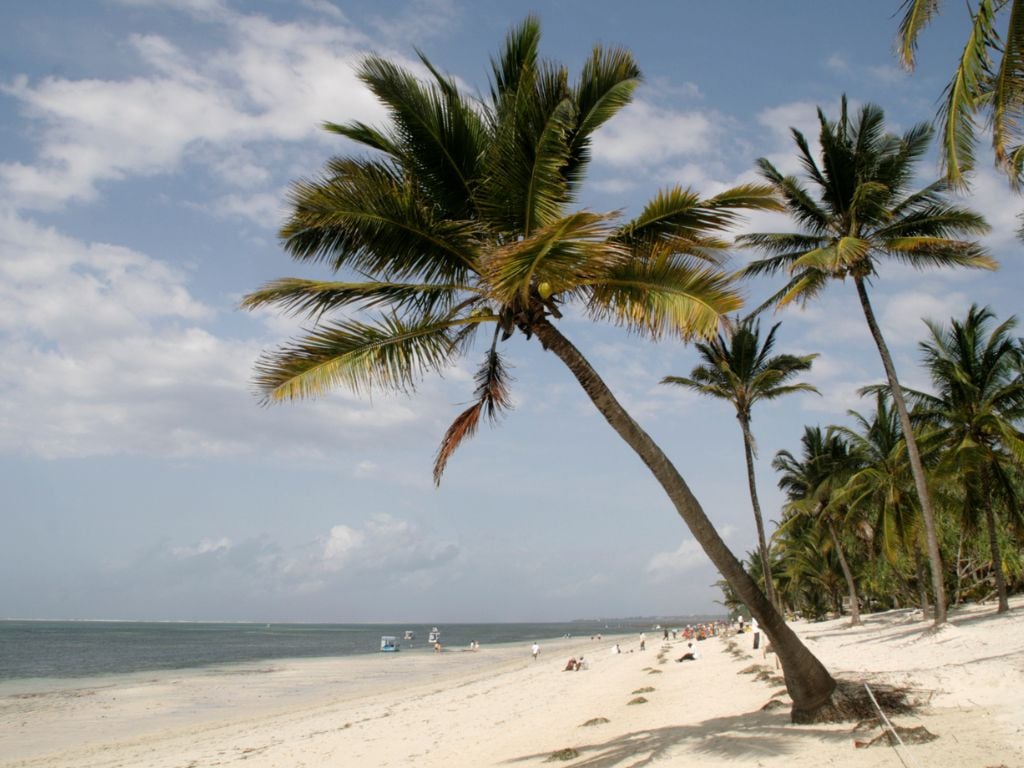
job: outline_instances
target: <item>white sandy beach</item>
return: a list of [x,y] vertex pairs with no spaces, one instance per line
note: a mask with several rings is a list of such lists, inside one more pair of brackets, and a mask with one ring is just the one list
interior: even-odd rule
[[[735,639],[750,658],[728,652],[728,640],[714,639],[699,644],[704,657],[696,663],[674,663],[686,644],[648,633],[647,651],[639,652],[637,637],[543,641],[540,660],[533,662],[527,645],[483,647],[479,652],[411,653],[325,660],[297,660],[175,674],[160,673],[67,687],[0,686],[0,766],[152,766],[174,768],[226,765],[298,767],[303,766],[526,766],[543,764],[554,752],[572,747],[579,755],[561,765],[590,767],[668,765],[801,767],[806,766],[1024,766],[1024,598],[1015,598],[1011,616],[997,617],[991,604],[953,611],[951,625],[934,634],[909,610],[869,615],[863,627],[850,629],[844,621],[794,624],[835,676],[910,686],[925,703],[917,714],[894,716],[897,726],[923,726],[938,739],[896,751],[890,746],[859,748],[854,743],[869,741],[878,731],[854,731],[853,724],[796,726],[789,723],[788,706],[761,710],[772,698],[788,701],[779,682],[740,672],[756,662],[774,673],[774,661],[750,650],[750,634]],[[577,673],[561,671],[568,657],[583,653],[590,669]],[[608,651],[617,639],[626,653],[616,656]],[[598,717],[608,722],[584,726]]]

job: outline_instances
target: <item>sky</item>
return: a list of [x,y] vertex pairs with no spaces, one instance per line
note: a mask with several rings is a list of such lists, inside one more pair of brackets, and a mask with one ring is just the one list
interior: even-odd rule
[[[486,93],[488,64],[510,27],[532,11],[542,20],[542,52],[577,71],[596,42],[632,49],[645,75],[632,104],[598,132],[582,207],[635,214],[658,190],[681,183],[707,195],[755,179],[754,161],[765,156],[786,172],[798,172],[790,126],[816,137],[816,107],[835,118],[841,96],[881,106],[894,133],[931,118],[963,42],[963,9],[954,5],[922,36],[918,71],[901,71],[893,53],[899,1],[675,2],[436,0],[89,0],[4,0],[0,16],[0,618],[482,622],[721,613],[716,572],[645,467],[607,426],[560,362],[520,336],[509,347],[516,409],[457,450],[438,489],[430,479],[434,454],[448,424],[472,397],[475,356],[405,396],[358,397],[342,390],[322,399],[262,407],[250,383],[255,359],[299,331],[293,318],[238,311],[240,296],[279,276],[328,276],[286,258],[276,238],[290,181],[315,174],[329,157],[358,151],[352,144],[319,128],[324,121],[381,123],[384,114],[353,74],[361,56],[373,51],[416,69],[417,48],[471,93]],[[676,341],[651,343],[569,313],[560,325],[674,462],[734,551],[741,557],[756,546],[740,434],[731,406],[657,383],[665,375],[686,375],[698,361],[694,350]],[[822,395],[795,395],[754,410],[759,490],[771,531],[784,503],[769,463],[780,448],[797,452],[804,425],[846,423],[848,409],[869,409],[856,390],[884,377],[851,284],[837,284],[809,307],[778,313],[777,351],[819,355],[807,379]],[[926,332],[922,317],[945,323],[977,301],[1002,319],[1019,312],[1020,242],[1013,237],[1022,204],[984,159],[963,202],[982,212],[993,227],[984,242],[1002,266],[998,273],[882,271],[871,293],[901,376],[911,386],[926,387],[916,346]],[[758,215],[744,225],[750,232],[791,230],[783,217]],[[744,286],[751,307],[777,287],[767,281]],[[919,166],[921,186],[940,173],[934,154]],[[735,252],[733,267],[752,257]]]

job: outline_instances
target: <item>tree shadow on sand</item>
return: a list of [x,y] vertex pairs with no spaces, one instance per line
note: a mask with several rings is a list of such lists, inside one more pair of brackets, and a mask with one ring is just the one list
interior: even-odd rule
[[[611,768],[616,765],[634,768],[651,765],[677,747],[683,747],[693,755],[706,754],[735,759],[740,765],[765,756],[785,755],[792,752],[794,743],[805,737],[818,741],[847,742],[851,737],[848,727],[837,730],[791,725],[787,706],[787,712],[753,712],[737,716],[715,718],[692,724],[637,731],[621,735],[608,741],[573,745],[580,757],[571,761],[572,765],[588,768]],[[550,756],[550,751],[508,759],[505,764],[529,762]]]

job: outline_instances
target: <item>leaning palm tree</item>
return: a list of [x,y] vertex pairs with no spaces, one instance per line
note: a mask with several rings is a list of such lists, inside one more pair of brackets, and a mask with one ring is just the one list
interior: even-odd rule
[[648,337],[701,337],[713,334],[722,316],[741,303],[719,264],[726,243],[718,236],[745,209],[778,209],[768,187],[741,186],[706,199],[680,187],[661,192],[633,219],[621,222],[615,215],[573,210],[589,160],[593,132],[627,103],[641,76],[630,53],[620,49],[595,48],[574,84],[565,68],[538,58],[539,24],[530,17],[510,33],[500,56],[493,61],[490,96],[471,99],[421,55],[427,81],[380,57],[367,57],[358,74],[387,110],[389,121],[382,129],[359,123],[326,127],[370,149],[372,156],[333,158],[322,175],[293,185],[290,214],[281,232],[284,248],[298,261],[324,262],[342,276],[336,281],[280,279],[245,297],[243,307],[277,306],[309,318],[313,324],[301,338],[264,355],[257,364],[256,383],[267,402],[321,395],[334,387],[411,391],[425,374],[443,370],[470,351],[481,330],[488,329],[473,405],[459,415],[444,437],[435,462],[436,482],[459,443],[475,432],[482,418],[496,419],[510,404],[503,345],[513,339],[535,339],[563,362],[610,425],[645,462],[716,567],[756,615],[778,650],[798,720],[831,714],[835,681],[784,622],[726,545],[669,459],[623,408],[581,352],[558,328],[562,305],[574,302],[589,319],[607,321]]
[[801,439],[802,450],[799,459],[787,450],[778,451],[771,464],[779,474],[778,486],[786,493],[788,501],[783,510],[785,516],[780,533],[801,522],[798,518],[809,517],[817,528],[829,534],[816,546],[823,550],[831,549],[837,558],[846,584],[851,607],[850,625],[860,625],[858,590],[836,526],[837,521],[841,526],[845,519],[846,506],[836,500],[837,490],[841,489],[858,467],[858,457],[850,451],[848,444],[837,434],[823,434],[821,428],[807,426]]
[[703,362],[692,370],[689,377],[667,376],[660,383],[679,385],[705,395],[728,401],[734,406],[743,437],[749,491],[753,510],[765,587],[769,600],[776,602],[769,565],[770,561],[756,483],[754,464],[756,445],[750,428],[753,407],[758,401],[770,400],[796,392],[819,392],[811,384],[791,381],[800,374],[809,371],[816,355],[797,356],[788,354],[772,355],[778,323],[772,327],[762,344],[760,338],[760,325],[758,321],[748,318],[728,323],[726,332],[706,342],[696,342],[696,347]]
[[[1013,188],[1019,190],[1024,179],[1024,126],[1021,121],[1024,98],[1024,3],[1013,0],[980,0],[974,9],[968,3],[966,10],[970,19],[970,31],[951,80],[946,87],[940,112],[941,128],[941,151],[946,174],[953,184],[964,187],[966,174],[974,167],[977,117],[984,114],[991,129],[996,165],[1006,174]],[[904,0],[902,7],[904,13],[899,26],[897,50],[902,64],[909,69],[914,69],[919,35],[938,13],[941,0]]]
[[796,233],[767,233],[743,235],[740,241],[769,255],[748,265],[743,272],[749,276],[789,272],[790,282],[770,300],[782,306],[795,300],[806,302],[820,293],[833,279],[852,279],[870,331],[879,352],[906,439],[911,466],[925,524],[932,581],[936,599],[935,626],[941,625],[946,619],[941,560],[932,506],[920,457],[893,361],[871,306],[867,288],[885,261],[893,261],[919,268],[956,266],[993,269],[997,265],[977,242],[962,238],[989,230],[981,215],[946,201],[947,182],[939,180],[917,191],[909,189],[914,166],[927,149],[932,133],[927,123],[915,126],[899,137],[883,132],[883,111],[875,105],[865,105],[851,121],[844,95],[838,122],[829,121],[819,108],[821,165],[815,158],[805,137],[798,130],[792,130],[807,177],[817,190],[817,198],[794,177],[781,174],[765,157],[757,161],[761,172],[786,200],[787,208],[802,230]]
[[931,338],[920,346],[936,394],[911,393],[921,420],[936,430],[936,439],[943,448],[943,467],[956,473],[963,483],[965,523],[973,529],[982,517],[986,526],[1000,613],[1008,611],[1009,607],[992,497],[1005,499],[1009,510],[1018,509],[1016,492],[1010,478],[1014,472],[1014,463],[1024,461],[1024,434],[1017,426],[1024,418],[1024,379],[1020,374],[1023,353],[1019,341],[1010,336],[1017,320],[1012,317],[989,331],[994,315],[989,309],[973,305],[962,322],[952,318],[948,330],[928,321]]

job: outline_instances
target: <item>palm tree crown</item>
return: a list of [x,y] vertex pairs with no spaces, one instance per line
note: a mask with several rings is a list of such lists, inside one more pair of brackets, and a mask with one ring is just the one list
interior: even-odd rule
[[[286,250],[298,261],[324,262],[345,277],[338,281],[280,279],[245,297],[243,308],[274,305],[315,322],[303,338],[263,356],[257,367],[257,385],[267,401],[319,395],[336,386],[412,390],[424,374],[445,369],[469,350],[481,326],[496,327],[478,374],[476,403],[456,420],[441,446],[434,472],[438,480],[453,449],[476,428],[482,414],[493,418],[509,405],[508,379],[498,344],[519,330],[530,338],[539,322],[559,317],[562,302],[576,302],[590,319],[609,321],[654,338],[671,333],[686,338],[712,333],[721,314],[738,307],[741,301],[718,264],[726,243],[714,233],[734,222],[741,208],[775,208],[769,188],[752,185],[734,188],[708,199],[678,187],[661,191],[632,221],[618,221],[615,215],[571,210],[590,159],[591,134],[630,100],[641,74],[627,50],[596,47],[574,84],[563,67],[538,59],[539,24],[531,17],[510,33],[501,56],[492,62],[490,98],[471,100],[421,56],[430,78],[426,83],[387,60],[372,56],[363,61],[359,76],[387,109],[390,121],[383,129],[357,123],[325,125],[327,129],[372,150],[371,156],[331,159],[321,177],[298,181],[291,190],[291,214],[280,233]],[[323,318],[352,311],[375,314],[367,319]]]
[[750,430],[753,405],[761,400],[770,400],[796,392],[818,392],[812,385],[801,382],[790,383],[794,377],[809,370],[816,356],[772,355],[778,324],[774,324],[761,344],[759,322],[749,318],[744,321],[729,323],[727,334],[720,334],[708,341],[695,343],[704,363],[694,368],[689,377],[667,376],[660,383],[679,385],[706,395],[729,401],[733,404],[743,435],[748,474],[748,482],[758,538],[759,553],[765,586],[769,599],[775,599],[770,569],[770,561],[763,521],[756,486],[753,461],[756,456],[756,445]]
[[915,415],[935,431],[935,440],[945,448],[943,462],[963,480],[966,503],[965,522],[973,528],[981,517],[987,526],[1000,612],[1008,611],[1007,589],[1002,572],[993,497],[1008,501],[1007,509],[1020,510],[1012,480],[1013,465],[1024,461],[1024,435],[1017,426],[1024,420],[1024,378],[1020,374],[1024,357],[1019,340],[1011,336],[1017,320],[1012,317],[989,331],[994,315],[990,310],[973,305],[963,321],[952,320],[947,330],[929,321],[930,340],[921,343],[920,347],[936,394],[915,392],[910,395],[918,407]]

